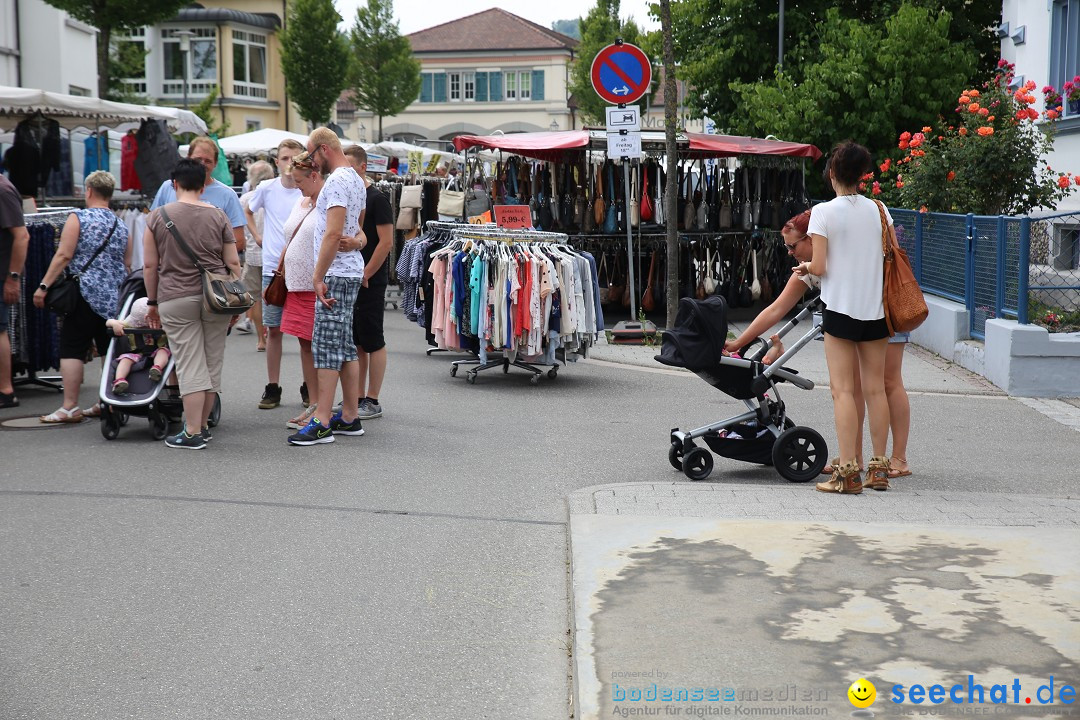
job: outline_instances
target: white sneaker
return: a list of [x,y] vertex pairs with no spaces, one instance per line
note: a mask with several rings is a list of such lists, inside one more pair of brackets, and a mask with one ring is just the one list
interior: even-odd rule
[[241,334],[251,334],[253,331],[253,324],[249,318],[244,318],[236,323],[234,330]]

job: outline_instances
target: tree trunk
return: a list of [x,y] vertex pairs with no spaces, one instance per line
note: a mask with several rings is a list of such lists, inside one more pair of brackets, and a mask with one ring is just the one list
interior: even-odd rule
[[103,99],[107,98],[109,91],[110,72],[109,69],[109,49],[111,42],[111,26],[107,25],[98,27],[97,50],[98,90],[99,98]]
[[671,18],[670,0],[660,0],[663,43],[663,57],[665,92],[665,127],[667,184],[663,200],[665,205],[667,261],[666,328],[674,327],[679,299],[680,248],[678,241],[677,194],[679,190],[677,180],[677,146],[676,139],[677,121],[676,110],[677,96]]
[[382,142],[383,138],[383,116],[380,114],[378,117],[378,132],[377,136],[373,140],[374,143]]

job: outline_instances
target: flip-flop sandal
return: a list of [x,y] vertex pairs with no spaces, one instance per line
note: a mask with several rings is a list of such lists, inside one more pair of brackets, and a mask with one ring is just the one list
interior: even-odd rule
[[99,403],[95,403],[92,407],[82,412],[82,416],[92,418],[100,417],[101,413],[101,408]]
[[887,476],[891,479],[910,476],[912,475],[911,471],[909,470],[902,471],[897,469],[890,469]]
[[62,407],[46,416],[39,416],[39,421],[46,424],[70,424],[81,423],[86,415],[77,407],[67,410]]

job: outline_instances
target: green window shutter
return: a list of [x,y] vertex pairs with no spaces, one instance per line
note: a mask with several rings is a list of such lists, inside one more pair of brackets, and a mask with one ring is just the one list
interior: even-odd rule
[[500,101],[504,100],[503,93],[503,77],[501,72],[491,72],[489,75],[489,85],[490,89],[489,98],[490,101]]
[[422,73],[422,79],[420,97],[420,103],[428,103],[432,102],[432,73]]
[[486,102],[488,99],[488,73],[479,71],[475,73],[475,100],[478,102]]
[[542,101],[545,99],[544,92],[544,70],[532,70],[531,89],[531,99],[534,101]]
[[447,79],[445,73],[435,73],[433,79],[433,102],[447,102]]

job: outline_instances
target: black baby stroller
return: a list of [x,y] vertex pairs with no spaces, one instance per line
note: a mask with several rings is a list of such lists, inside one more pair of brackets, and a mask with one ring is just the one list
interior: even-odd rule
[[[161,380],[155,383],[150,377],[151,357],[158,347],[168,347],[165,331],[146,328],[126,328],[123,336],[112,336],[105,360],[105,370],[102,374],[99,390],[101,409],[101,433],[107,440],[117,439],[121,427],[127,425],[130,416],[147,417],[154,439],[161,440],[168,435],[170,422],[179,422],[184,411],[177,388],[167,386],[174,369],[172,356],[162,371]],[[120,289],[119,318],[127,317],[136,299],[147,296],[141,270],[136,270],[127,277]],[[136,353],[144,357],[133,365],[127,376],[129,387],[125,393],[113,393],[116,369],[123,353]],[[216,398],[208,424],[214,427],[220,418],[220,398]]]
[[[689,431],[671,430],[669,462],[693,481],[705,479],[713,469],[713,458],[707,449],[694,443],[699,437],[717,454],[737,460],[775,466],[782,476],[792,482],[806,482],[819,475],[827,461],[827,446],[822,436],[812,428],[796,426],[787,415],[777,385],[785,381],[803,389],[812,389],[815,384],[784,365],[805,345],[820,334],[820,327],[814,327],[770,365],[760,363],[772,344],[763,339],[755,340],[762,344],[744,359],[721,355],[727,336],[727,307],[723,296],[713,295],[701,301],[690,298],[681,298],[674,328],[663,333],[662,353],[654,358],[664,364],[688,369],[717,389],[745,403],[747,412]],[[804,309],[779,331],[781,338],[802,322],[808,327],[816,301]]]

